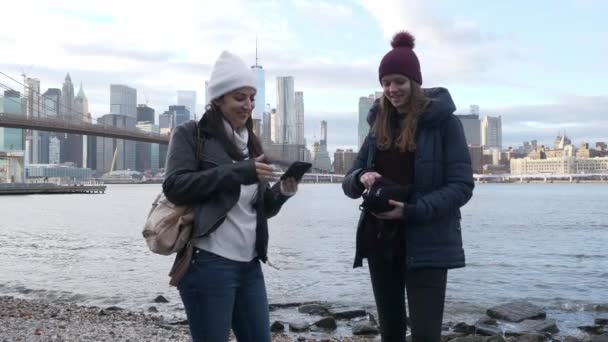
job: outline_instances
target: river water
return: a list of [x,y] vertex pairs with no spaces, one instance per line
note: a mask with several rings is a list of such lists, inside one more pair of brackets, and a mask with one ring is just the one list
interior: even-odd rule
[[[545,307],[551,317],[559,320],[562,330],[575,329],[576,325],[590,324],[595,314],[594,305],[608,302],[608,184],[481,184],[476,187],[473,198],[463,209],[463,234],[468,267],[449,271],[445,320],[475,321],[490,306],[517,299],[525,299]],[[159,185],[109,185],[105,195],[0,196],[0,294],[101,306],[116,305],[137,310],[149,307],[153,298],[162,293],[171,302],[158,308],[165,314],[182,314],[179,298],[175,289],[168,286],[168,272],[173,258],[150,254],[141,235],[141,229],[151,202],[161,189]],[[325,301],[351,307],[373,308],[373,297],[366,267],[352,270],[358,202],[346,198],[337,184],[301,185],[299,193],[286,204],[280,214],[270,221],[270,259],[279,269],[264,267],[270,301],[276,303],[303,301]]]

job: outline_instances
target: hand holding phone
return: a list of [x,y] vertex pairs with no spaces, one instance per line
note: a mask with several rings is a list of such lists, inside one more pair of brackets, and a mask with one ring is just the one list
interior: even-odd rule
[[293,163],[290,166],[280,178],[280,180],[284,180],[288,178],[292,178],[296,180],[298,182],[300,182],[304,174],[309,171],[312,166],[312,164],[310,163],[297,161]]

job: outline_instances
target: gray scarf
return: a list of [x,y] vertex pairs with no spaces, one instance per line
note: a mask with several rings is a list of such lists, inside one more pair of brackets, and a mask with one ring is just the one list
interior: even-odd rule
[[245,156],[249,156],[248,146],[247,148],[249,136],[248,135],[248,131],[246,127],[244,127],[238,130],[235,130],[226,119],[223,119],[224,127],[229,138],[236,146],[241,153]]

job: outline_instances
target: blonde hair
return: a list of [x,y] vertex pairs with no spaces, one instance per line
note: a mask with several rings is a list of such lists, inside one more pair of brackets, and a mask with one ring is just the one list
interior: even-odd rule
[[[372,128],[372,131],[376,137],[378,150],[386,151],[394,145],[401,152],[409,151],[413,153],[416,149],[416,135],[419,119],[426,109],[429,101],[423,93],[421,86],[417,83],[410,80],[411,91],[405,115],[399,115],[396,108],[392,105],[388,98],[383,95],[380,100],[379,110],[375,121]],[[391,126],[394,115],[400,118],[397,137],[393,137],[394,131]]]

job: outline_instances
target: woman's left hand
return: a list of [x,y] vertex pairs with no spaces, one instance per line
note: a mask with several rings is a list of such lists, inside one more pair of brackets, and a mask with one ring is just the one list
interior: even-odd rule
[[381,213],[374,213],[372,212],[373,215],[378,218],[384,220],[396,220],[403,219],[403,214],[405,204],[402,202],[395,201],[393,200],[389,200],[389,204],[395,206],[392,210]]
[[281,181],[281,186],[280,184],[282,194],[288,196],[290,196],[296,193],[298,188],[298,184],[296,180],[292,177],[289,177]]

